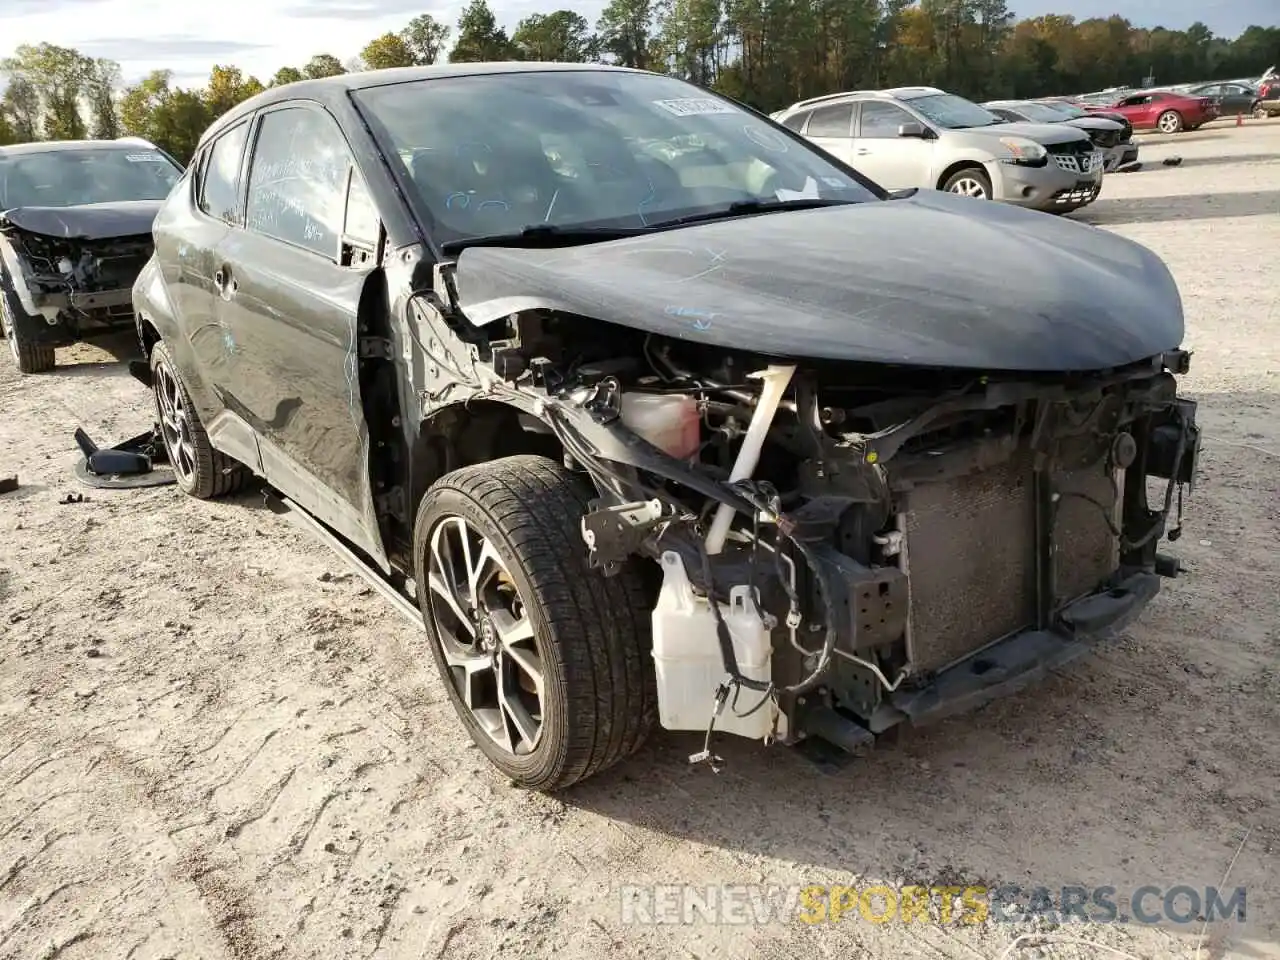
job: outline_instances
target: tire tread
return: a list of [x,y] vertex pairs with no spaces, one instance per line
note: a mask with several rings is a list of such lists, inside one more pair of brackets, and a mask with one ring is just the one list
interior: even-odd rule
[[565,684],[562,690],[569,720],[565,740],[544,781],[523,784],[542,790],[559,789],[600,772],[635,752],[644,742],[656,718],[656,691],[652,666],[648,662],[650,625],[643,583],[635,570],[625,568],[611,578],[589,567],[579,525],[593,495],[589,486],[579,477],[547,457],[519,455],[459,469],[441,478],[430,490],[419,513],[416,556],[424,557],[427,528],[434,518],[431,504],[441,491],[452,490],[473,501],[500,530],[529,583],[552,635],[548,644],[563,661]]

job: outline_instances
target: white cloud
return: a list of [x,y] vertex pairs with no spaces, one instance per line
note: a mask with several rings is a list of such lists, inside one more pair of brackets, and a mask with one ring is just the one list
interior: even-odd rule
[[[50,42],[119,61],[127,82],[134,82],[153,69],[171,69],[178,84],[202,84],[214,63],[232,63],[265,82],[283,65],[300,66],[317,53],[330,53],[344,61],[356,55],[369,40],[385,32],[399,30],[415,15],[428,12],[455,28],[462,4],[459,0],[438,5],[420,0],[219,0],[213,5],[187,5],[159,0],[0,0],[1,57],[20,44]],[[492,3],[500,22],[510,30],[528,13],[563,5],[529,0],[508,0]],[[587,5],[571,4],[594,22],[602,1]]]

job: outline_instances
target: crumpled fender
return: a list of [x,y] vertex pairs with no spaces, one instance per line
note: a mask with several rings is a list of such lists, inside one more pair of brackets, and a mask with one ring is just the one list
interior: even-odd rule
[[42,311],[35,306],[30,290],[26,281],[26,268],[20,256],[10,240],[5,235],[0,235],[0,260],[3,264],[13,289],[26,312],[33,316],[40,316]]

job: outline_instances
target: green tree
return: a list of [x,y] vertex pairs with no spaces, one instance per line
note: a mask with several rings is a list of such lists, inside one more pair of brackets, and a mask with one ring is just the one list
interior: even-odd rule
[[3,97],[0,101],[0,113],[11,130],[15,142],[31,142],[39,137],[40,105],[39,92],[31,81],[21,74],[10,74],[10,78]]
[[470,0],[462,11],[458,24],[458,40],[449,57],[450,62],[475,62],[511,60],[515,52],[505,30],[498,26],[494,15],[486,0]]
[[301,70],[291,66],[286,66],[279,69],[273,76],[268,86],[275,87],[280,86],[300,81],[305,78]]
[[537,61],[572,62],[585,62],[597,59],[599,52],[599,45],[586,19],[577,13],[567,10],[559,10],[549,14],[534,14],[520,21],[511,39],[522,59]]
[[322,53],[312,57],[301,71],[306,79],[316,79],[339,75],[347,72],[342,63],[332,54]]
[[381,69],[412,66],[415,62],[413,53],[401,35],[394,33],[387,33],[370,41],[361,51],[360,58],[368,69]]
[[215,65],[211,71],[210,78],[203,94],[203,99],[208,109],[211,119],[216,119],[242,102],[266,89],[254,76],[246,78],[238,67],[233,66]]
[[20,45],[12,57],[0,63],[0,69],[13,79],[24,78],[35,91],[38,99],[42,133],[45,139],[80,139],[86,137],[87,129],[81,110],[81,103],[88,90],[89,81],[93,71],[93,61],[74,49],[46,43],[35,45]]
[[121,85],[121,73],[119,65],[112,60],[98,59],[93,62],[87,86],[87,96],[92,121],[91,132],[93,137],[99,139],[113,139],[121,136],[122,128],[117,106],[117,95]]
[[415,65],[432,65],[440,61],[451,31],[449,26],[436,20],[429,14],[423,14],[412,19],[399,36],[409,50]]
[[123,127],[128,134],[143,137],[158,145],[184,163],[189,162],[202,134],[215,117],[211,113],[205,97],[199,92],[171,87],[172,73],[166,70],[158,70],[151,73],[138,84],[127,89],[121,99],[120,114]]
[[597,25],[600,46],[619,65],[641,69],[649,69],[653,60],[653,33],[657,18],[653,0],[612,0],[604,9]]

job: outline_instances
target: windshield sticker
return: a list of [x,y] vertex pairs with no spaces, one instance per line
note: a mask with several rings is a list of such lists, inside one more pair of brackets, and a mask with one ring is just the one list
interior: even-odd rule
[[823,177],[822,180],[827,186],[835,188],[846,188],[852,185],[850,183],[847,179],[836,177]]
[[781,135],[767,128],[759,128],[748,125],[743,127],[743,133],[752,141],[764,149],[776,152],[786,152],[788,148],[788,143]]
[[674,115],[683,117],[692,116],[720,114],[732,114],[736,112],[734,108],[728,104],[712,98],[684,98],[652,101],[655,105]]
[[803,188],[799,191],[784,189],[778,189],[775,194],[778,201],[785,201],[807,199],[819,199],[820,195],[817,184],[813,177],[807,177]]
[[164,163],[165,161],[161,155],[153,153],[148,154],[126,154],[126,161],[137,163],[148,162]]

